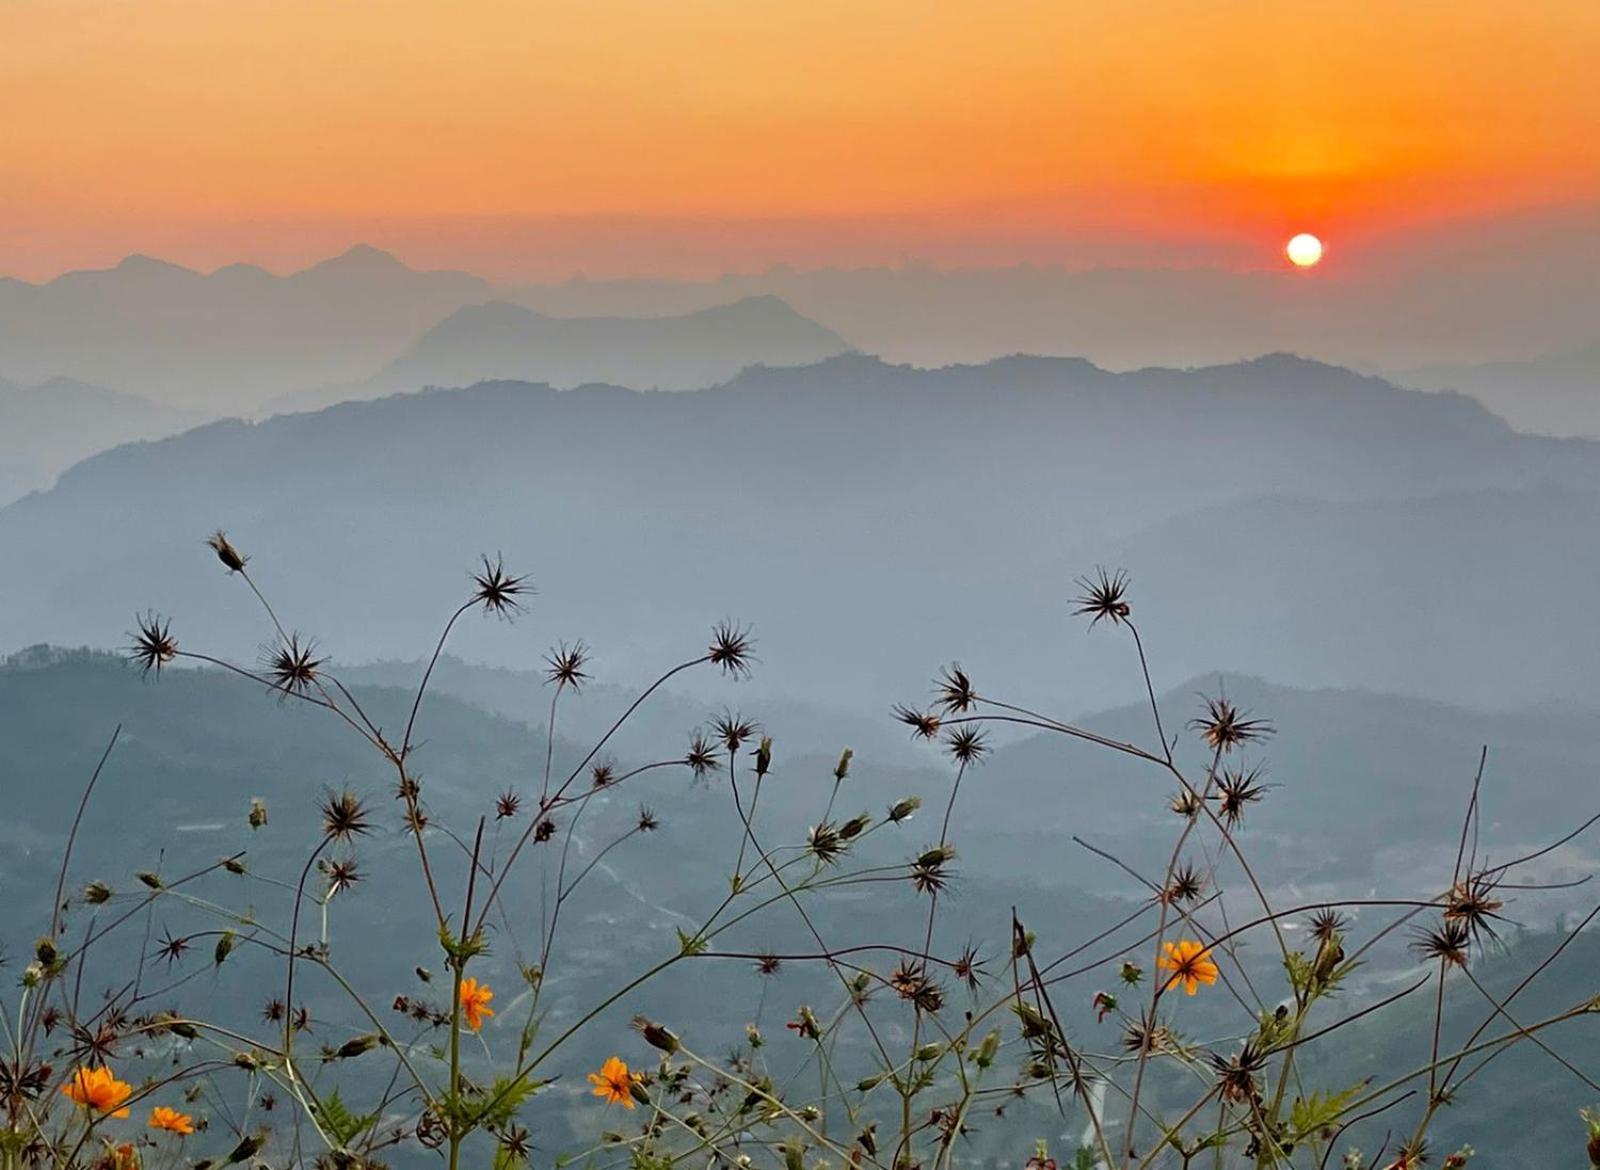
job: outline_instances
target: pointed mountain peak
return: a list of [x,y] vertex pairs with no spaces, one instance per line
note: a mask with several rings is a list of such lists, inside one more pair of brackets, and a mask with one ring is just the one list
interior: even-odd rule
[[357,244],[342,253],[306,269],[299,275],[312,274],[383,275],[412,272],[410,268],[391,253],[367,244]]

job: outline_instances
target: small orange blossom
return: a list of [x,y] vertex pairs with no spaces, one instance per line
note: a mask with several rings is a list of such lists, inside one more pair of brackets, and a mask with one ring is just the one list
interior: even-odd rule
[[151,1113],[148,1124],[150,1128],[169,1131],[185,1137],[195,1132],[192,1117],[177,1110],[164,1106],[156,1106]]
[[588,1074],[588,1079],[594,1087],[593,1094],[611,1103],[621,1103],[625,1109],[632,1109],[636,1106],[631,1094],[632,1077],[626,1063],[614,1056],[606,1060],[599,1072]]
[[62,1092],[76,1103],[96,1112],[120,1118],[127,1118],[131,1111],[123,1105],[132,1093],[132,1086],[115,1078],[110,1069],[104,1066],[86,1068],[79,1066],[69,1082],[62,1086]]
[[1158,958],[1158,968],[1174,972],[1163,988],[1165,990],[1181,983],[1187,996],[1194,996],[1200,983],[1211,985],[1217,981],[1219,973],[1218,967],[1210,957],[1210,950],[1194,940],[1164,943],[1164,954]]
[[484,1019],[492,1016],[496,1013],[487,1005],[493,998],[494,993],[486,983],[482,984],[470,977],[462,979],[460,988],[461,1005],[468,1027],[475,1032],[481,1029]]

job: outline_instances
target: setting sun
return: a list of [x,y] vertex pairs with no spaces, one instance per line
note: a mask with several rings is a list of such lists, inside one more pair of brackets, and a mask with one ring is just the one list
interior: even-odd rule
[[1290,261],[1295,265],[1303,268],[1315,266],[1322,259],[1324,248],[1321,240],[1316,236],[1309,233],[1300,233],[1291,238],[1286,245],[1285,251]]

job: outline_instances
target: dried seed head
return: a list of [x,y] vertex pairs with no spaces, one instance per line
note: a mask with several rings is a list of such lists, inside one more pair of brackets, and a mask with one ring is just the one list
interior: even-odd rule
[[309,640],[303,640],[298,633],[292,633],[276,644],[266,647],[262,653],[261,668],[273,688],[288,694],[306,694],[318,680],[320,669],[327,660],[315,656],[315,643]]
[[544,660],[547,664],[546,681],[560,687],[569,687],[577,691],[590,678],[584,669],[589,657],[589,649],[581,639],[569,646],[564,641],[546,654]]
[[891,805],[887,812],[887,818],[890,822],[898,824],[911,818],[922,804],[919,796],[908,796]]
[[659,826],[659,822],[653,811],[647,806],[641,806],[639,812],[637,820],[637,831],[642,832],[650,832],[656,830]]
[[249,559],[233,546],[224,532],[218,529],[205,543],[214,551],[219,559],[231,573],[243,572]]
[[481,559],[482,569],[470,575],[475,590],[470,603],[482,606],[485,611],[509,619],[522,609],[522,598],[534,592],[526,576],[512,576],[504,570],[502,558],[498,555],[492,563],[485,554]]
[[1078,577],[1075,583],[1082,592],[1073,600],[1075,616],[1091,616],[1090,629],[1101,620],[1108,620],[1114,625],[1120,624],[1130,616],[1131,608],[1125,598],[1130,580],[1122,569],[1111,575],[1102,567],[1097,567],[1094,576]]
[[1246,1042],[1238,1053],[1228,1057],[1213,1053],[1207,1055],[1217,1077],[1219,1098],[1224,1101],[1234,1103],[1245,1103],[1255,1100],[1258,1095],[1258,1076],[1266,1066],[1266,1058],[1263,1052],[1250,1042]]
[[344,841],[367,834],[371,827],[367,811],[359,799],[347,789],[339,793],[328,793],[320,804],[324,832],[331,840]]
[[1169,903],[1178,904],[1191,904],[1199,900],[1204,891],[1206,880],[1205,876],[1190,863],[1185,863],[1173,869],[1166,888],[1162,893],[1163,899]]
[[141,668],[142,673],[148,674],[153,671],[159,675],[161,669],[175,658],[178,652],[178,642],[171,634],[169,621],[154,612],[149,612],[136,619],[136,630],[129,634],[131,642],[126,652],[129,659]]
[[355,886],[363,877],[354,858],[336,859],[329,862],[326,871],[328,883],[328,894],[330,898]]
[[978,762],[988,751],[986,736],[980,729],[970,726],[964,726],[948,731],[945,738],[945,748],[957,762],[964,766]]
[[1168,799],[1168,806],[1173,812],[1186,819],[1195,819],[1202,810],[1203,806],[1200,796],[1192,788],[1184,787]]
[[947,713],[961,713],[970,710],[976,702],[976,693],[970,678],[958,663],[953,663],[943,669],[935,682],[936,704]]
[[892,709],[895,718],[912,729],[913,738],[932,739],[938,734],[940,727],[940,719],[935,713],[923,712],[907,706],[898,704]]
[[1436,960],[1462,967],[1466,967],[1471,937],[1467,924],[1459,919],[1445,919],[1438,927],[1420,929],[1413,938],[1413,949],[1426,960]]
[[1493,924],[1503,918],[1498,912],[1505,904],[1496,895],[1497,883],[1486,873],[1471,875],[1455,884],[1448,894],[1444,914],[1445,920],[1459,922],[1465,926],[1474,943],[1482,944],[1484,940],[1497,941],[1498,937]]
[[1218,792],[1219,816],[1230,829],[1240,826],[1247,806],[1257,802],[1264,796],[1267,787],[1260,782],[1263,771],[1258,765],[1246,771],[1242,769],[1225,769],[1217,782]]
[[1317,912],[1311,920],[1310,933],[1320,944],[1326,944],[1343,933],[1346,923],[1344,916],[1331,908],[1326,908]]
[[1200,732],[1203,740],[1215,750],[1225,754],[1236,748],[1265,738],[1273,733],[1274,729],[1268,721],[1251,718],[1224,696],[1209,698],[1202,697],[1206,705],[1206,713],[1190,721],[1190,727]]
[[744,743],[759,730],[759,725],[734,712],[726,710],[712,721],[712,731],[728,753],[737,753]]
[[634,1017],[632,1022],[634,1027],[652,1047],[669,1054],[675,1053],[679,1047],[678,1038],[664,1026],[641,1015]]
[[718,767],[719,755],[703,734],[696,732],[691,738],[690,746],[683,761],[692,771],[695,779],[702,779]]
[[712,638],[707,654],[707,659],[732,677],[749,677],[755,660],[753,656],[754,641],[749,628],[725,619],[714,627]]
[[518,793],[511,789],[506,789],[496,800],[496,820],[512,819],[516,817],[520,810],[522,798]]

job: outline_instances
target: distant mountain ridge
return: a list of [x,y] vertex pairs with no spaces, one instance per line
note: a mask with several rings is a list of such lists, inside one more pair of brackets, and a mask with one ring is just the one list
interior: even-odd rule
[[54,378],[35,385],[25,385],[0,378],[0,506],[30,491],[46,489],[61,471],[102,449],[131,441],[164,437],[203,421],[203,416],[160,405],[138,397],[65,378]]
[[[1078,360],[1023,358],[927,371],[848,354],[807,367],[749,369],[718,389],[676,394],[494,382],[246,423],[221,421],[152,445],[115,449],[73,468],[53,490],[0,510],[0,647],[41,641],[117,643],[135,611],[154,606],[174,615],[180,635],[253,654],[258,632],[239,643],[244,601],[199,541],[218,526],[234,532],[289,623],[324,638],[341,661],[418,655],[436,634],[434,619],[458,603],[477,554],[499,551],[538,583],[537,619],[513,626],[468,622],[456,651],[498,665],[531,667],[551,639],[581,636],[603,645],[619,678],[635,678],[693,651],[713,621],[732,616],[758,624],[763,658],[788,690],[818,688],[864,704],[901,698],[948,656],[1076,706],[1137,690],[1121,644],[1070,619],[1073,577],[1103,563],[1135,572],[1135,604],[1166,671],[1190,675],[1223,661],[1298,685],[1360,685],[1496,706],[1505,694],[1591,703],[1600,634],[1591,612],[1600,546],[1573,536],[1590,525],[1600,493],[1600,444],[1520,435],[1469,398],[1417,392],[1282,354],[1226,367],[1110,373]],[[1537,604],[1509,613],[1534,580]]]
[[1472,395],[1506,417],[1520,429],[1561,436],[1600,437],[1600,344],[1593,344],[1526,360],[1478,364],[1437,365],[1409,370],[1393,375],[1397,382],[1425,389],[1451,390]]
[[339,401],[364,399],[433,386],[459,386],[487,380],[530,378],[562,388],[600,382],[636,389],[686,390],[716,385],[751,365],[805,365],[851,350],[845,339],[807,319],[773,296],[757,296],[676,316],[555,318],[500,300],[463,307],[424,333],[411,349],[370,378],[358,382],[283,396],[268,404],[264,413],[320,408]]
[[130,256],[112,269],[72,272],[40,285],[0,279],[0,375],[23,381],[66,375],[219,415],[247,410],[269,396],[306,386],[363,377],[394,356],[424,330],[464,304],[487,298],[488,284],[460,271],[417,272],[377,249],[359,245],[336,257],[282,277],[251,265],[233,264],[206,274],[145,256]]

